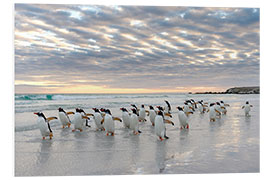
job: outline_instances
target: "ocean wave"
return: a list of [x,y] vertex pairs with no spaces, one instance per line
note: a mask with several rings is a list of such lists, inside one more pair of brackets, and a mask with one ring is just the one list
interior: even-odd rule
[[111,99],[126,98],[130,99],[131,98],[166,98],[170,96],[166,95],[152,95],[154,94],[148,95],[102,95],[82,94],[76,95],[78,94],[27,94],[23,95],[15,95],[15,100],[23,100],[27,101],[36,100],[76,100],[95,99]]

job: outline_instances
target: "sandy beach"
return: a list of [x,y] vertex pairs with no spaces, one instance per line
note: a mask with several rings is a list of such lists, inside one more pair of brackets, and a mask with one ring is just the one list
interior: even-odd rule
[[[71,128],[62,129],[58,121],[52,122],[52,129],[54,133],[53,139],[42,140],[39,130],[29,124],[32,129],[24,130],[15,130],[15,176],[48,176],[91,175],[112,175],[135,174],[164,174],[207,173],[233,173],[256,172],[260,171],[259,160],[260,152],[259,129],[260,125],[259,108],[259,95],[194,95],[193,99],[202,98],[212,100],[212,98],[224,100],[231,105],[228,109],[228,114],[215,122],[209,122],[209,118],[208,114],[201,114],[197,111],[189,117],[190,129],[180,131],[175,106],[180,101],[179,97],[173,98],[168,97],[173,107],[173,121],[176,126],[166,125],[167,129],[168,140],[160,142],[154,132],[149,120],[144,123],[140,123],[141,134],[137,136],[133,135],[131,131],[123,127],[123,124],[117,121],[115,123],[116,129],[114,137],[107,137],[103,131],[96,132],[93,120],[90,121],[91,128],[85,128],[83,132],[71,132]],[[241,107],[243,99],[249,98],[254,106],[251,112],[251,117],[245,117]],[[22,118],[29,119],[34,122],[37,118],[30,112],[16,113],[15,117],[16,125],[20,127]],[[114,115],[120,116],[122,112],[113,106],[111,109]],[[43,113],[47,115],[57,115],[57,110],[47,110]],[[152,103],[156,103],[161,102],[162,97],[152,98]],[[135,98],[131,100],[139,102],[144,99]],[[145,102],[149,100],[144,98]]]

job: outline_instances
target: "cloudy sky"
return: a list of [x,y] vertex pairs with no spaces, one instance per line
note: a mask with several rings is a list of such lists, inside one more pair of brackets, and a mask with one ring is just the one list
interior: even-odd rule
[[106,6],[84,5],[57,5],[15,4],[14,21],[15,77],[15,93],[135,93],[168,92],[224,91],[228,88],[238,86],[259,86],[260,62],[260,8],[220,8],[167,6]]

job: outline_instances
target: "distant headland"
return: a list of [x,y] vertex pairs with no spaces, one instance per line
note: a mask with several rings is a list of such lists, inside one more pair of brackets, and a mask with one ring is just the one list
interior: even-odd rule
[[256,87],[236,87],[230,88],[223,92],[197,92],[193,94],[260,94],[260,87],[258,86],[254,86]]

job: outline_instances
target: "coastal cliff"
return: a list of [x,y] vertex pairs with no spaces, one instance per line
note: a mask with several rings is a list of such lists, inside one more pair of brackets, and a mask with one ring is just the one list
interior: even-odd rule
[[258,86],[254,87],[236,87],[228,89],[224,92],[227,94],[260,94],[260,87]]
[[235,87],[227,89],[225,92],[197,92],[194,94],[260,94],[260,87],[258,86],[254,86],[256,87]]

